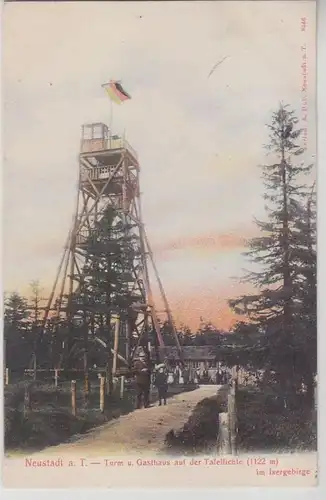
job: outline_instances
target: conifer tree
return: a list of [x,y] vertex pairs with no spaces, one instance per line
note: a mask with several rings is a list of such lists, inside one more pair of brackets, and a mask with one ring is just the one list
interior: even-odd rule
[[20,295],[16,292],[12,292],[5,300],[4,317],[5,326],[17,329],[17,330],[22,331],[26,329],[27,320],[29,316],[27,302],[25,298]]
[[26,299],[16,292],[12,292],[5,300],[4,307],[4,336],[5,366],[11,369],[22,368],[26,368],[28,365],[29,358],[32,347],[28,341],[29,317],[28,307]]
[[302,306],[302,298],[299,293],[299,275],[301,275],[301,263],[299,257],[300,242],[298,238],[298,226],[303,216],[301,208],[306,192],[303,175],[310,172],[312,166],[306,166],[300,162],[300,156],[304,151],[299,144],[301,130],[297,127],[298,121],[294,112],[286,105],[280,104],[278,110],[273,113],[271,122],[268,126],[271,140],[266,148],[272,159],[271,163],[262,166],[262,176],[265,188],[266,211],[267,217],[265,221],[254,221],[262,234],[248,242],[249,251],[245,254],[256,268],[252,271],[248,272],[244,279],[254,285],[257,290],[256,294],[244,296],[229,302],[236,312],[248,315],[251,320],[259,326],[264,333],[266,363],[275,372],[284,396],[293,391],[297,382],[296,369],[297,365],[296,332],[298,324],[298,313]]
[[301,377],[302,382],[306,385],[307,389],[308,398],[311,404],[313,403],[313,395],[314,377],[317,372],[317,268],[316,241],[316,211],[314,185],[312,191],[308,194],[307,198],[303,204],[299,207],[296,224],[297,236],[297,247],[294,256],[297,262],[296,285],[295,294],[297,298],[296,337],[297,361],[296,371]]

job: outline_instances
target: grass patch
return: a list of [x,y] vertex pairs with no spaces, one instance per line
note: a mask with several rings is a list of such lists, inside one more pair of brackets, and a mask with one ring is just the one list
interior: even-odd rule
[[244,387],[238,390],[237,397],[238,439],[238,445],[240,450],[245,451],[256,451],[260,450],[277,452],[286,451],[315,450],[317,447],[317,438],[316,421],[311,410],[307,409],[304,395],[298,395],[296,398],[296,404],[291,410],[284,408],[283,400],[279,396],[272,387],[268,387],[263,391],[256,388]]
[[130,391],[125,393],[123,400],[116,394],[108,398],[105,413],[101,413],[98,407],[99,393],[91,393],[87,407],[85,406],[82,391],[77,391],[77,416],[73,416],[70,409],[71,397],[69,386],[55,387],[51,385],[39,383],[32,384],[30,401],[31,407],[30,411],[24,412],[24,397],[26,382],[6,386],[4,393],[5,409],[5,450],[38,450],[48,446],[55,445],[66,441],[76,434],[83,434],[92,428],[109,421],[133,410],[134,406],[134,392]]
[[171,453],[192,454],[207,452],[216,447],[216,443],[218,435],[218,414],[227,411],[227,399],[228,387],[224,386],[216,396],[204,399],[197,404],[188,420],[179,431],[170,430],[166,436],[166,446]]
[[[304,395],[297,395],[291,410],[285,409],[283,401],[272,387],[268,387],[263,391],[253,387],[239,387],[236,400],[238,424],[238,452],[290,452],[317,449],[317,435],[316,412],[310,410],[307,406]],[[217,396],[205,399],[197,404],[192,414],[181,430],[175,431],[171,429],[166,436],[166,446],[169,452],[174,454],[198,454],[216,451],[216,443],[218,435],[218,413],[227,412],[227,402],[228,386],[224,386]]]
[[[76,396],[77,416],[71,415],[71,401],[70,382],[64,383],[59,387],[43,382],[24,382],[7,385],[4,390],[5,416],[5,447],[7,451],[36,451],[46,447],[60,444],[85,433],[91,429],[108,422],[130,412],[135,409],[136,397],[135,391],[132,386],[125,391],[123,399],[120,399],[119,386],[115,390],[114,394],[106,399],[106,407],[103,415],[99,409],[99,386],[98,381],[94,381],[91,386],[91,390],[87,404],[85,404],[82,381],[77,381],[77,392]],[[195,386],[177,386],[169,388],[168,398],[182,392],[195,389]],[[24,413],[24,396],[26,386],[30,386],[30,411]],[[151,403],[155,403],[158,391],[154,390],[151,395]]]

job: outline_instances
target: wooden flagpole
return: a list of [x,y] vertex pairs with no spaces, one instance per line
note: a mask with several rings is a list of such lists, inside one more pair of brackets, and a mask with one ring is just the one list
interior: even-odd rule
[[113,113],[113,102],[111,98],[110,99],[110,113],[109,130],[109,134],[110,148],[111,150],[112,144],[112,131]]

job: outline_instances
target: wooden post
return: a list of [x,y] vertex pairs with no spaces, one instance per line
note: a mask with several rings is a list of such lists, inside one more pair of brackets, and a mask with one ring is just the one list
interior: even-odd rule
[[232,455],[237,453],[237,430],[236,407],[236,380],[232,379],[230,388],[228,396],[228,411],[229,431],[231,451]]
[[77,381],[73,380],[71,382],[71,405],[72,413],[75,417],[76,415],[76,382]]
[[9,368],[6,368],[5,371],[5,384],[6,386],[9,385]]
[[126,327],[126,339],[125,354],[125,358],[128,362],[128,363],[130,362],[131,352],[131,337],[132,337],[130,325],[128,320]]
[[115,325],[114,342],[114,353],[113,360],[112,375],[115,376],[117,368],[117,357],[119,345],[119,341],[120,323],[120,317],[117,317]]
[[123,399],[124,395],[124,389],[125,377],[123,376],[121,376],[120,381],[120,399]]
[[229,428],[228,413],[219,413],[218,416],[219,427],[218,436],[218,446],[217,444],[218,449],[218,453],[223,455],[227,455],[231,454],[231,446],[229,436]]
[[31,409],[31,388],[29,384],[25,386],[24,399],[24,416],[26,419],[26,417]]
[[238,384],[243,385],[245,385],[245,372],[244,368],[240,367],[239,369]]
[[107,396],[112,396],[113,392],[113,385],[112,366],[112,357],[111,352],[109,349],[107,359],[105,375],[106,381],[106,392]]
[[88,406],[89,400],[90,387],[89,380],[89,375],[87,371],[84,376],[84,398],[85,406]]
[[105,407],[105,378],[106,377],[102,376],[100,378],[100,409],[101,413],[104,413]]
[[58,369],[55,369],[54,372],[54,379],[55,387],[58,387]]
[[34,353],[33,358],[33,380],[36,381],[37,377],[37,364],[36,353]]
[[317,410],[318,408],[318,404],[317,400],[318,396],[318,388],[317,383],[315,380],[314,389],[314,410]]

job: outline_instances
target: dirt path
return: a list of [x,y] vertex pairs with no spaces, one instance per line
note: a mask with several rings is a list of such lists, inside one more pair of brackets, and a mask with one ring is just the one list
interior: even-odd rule
[[172,429],[177,430],[183,426],[199,401],[217,394],[219,386],[203,386],[191,392],[180,394],[169,399],[166,406],[154,406],[147,409],[137,410],[116,420],[97,428],[75,441],[51,447],[35,454],[39,457],[46,455],[66,456],[68,454],[93,455],[112,454],[121,455],[131,453],[144,454],[161,452],[164,448],[165,435]]

